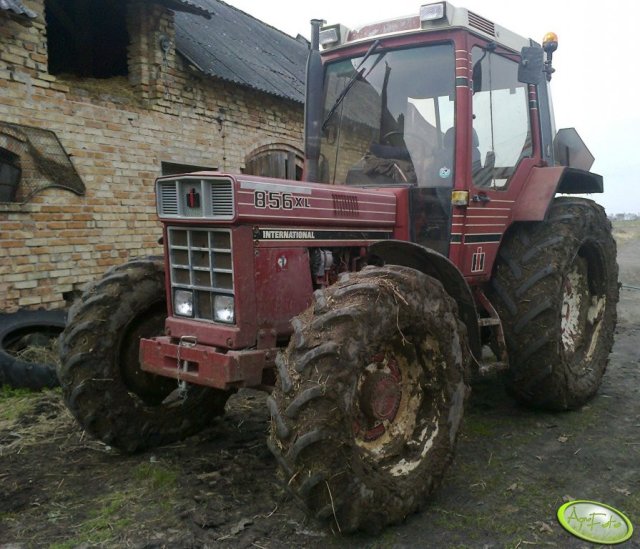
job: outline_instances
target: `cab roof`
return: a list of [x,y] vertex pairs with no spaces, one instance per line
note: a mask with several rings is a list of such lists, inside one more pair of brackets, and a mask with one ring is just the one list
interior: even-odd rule
[[358,28],[350,29],[343,25],[337,24],[322,27],[320,34],[320,44],[325,52],[352,45],[356,43],[369,41],[374,39],[411,34],[419,34],[450,29],[464,29],[514,51],[519,51],[524,47],[531,45],[531,40],[521,36],[465,8],[459,8],[445,1],[421,5],[415,14],[384,21],[368,24]]

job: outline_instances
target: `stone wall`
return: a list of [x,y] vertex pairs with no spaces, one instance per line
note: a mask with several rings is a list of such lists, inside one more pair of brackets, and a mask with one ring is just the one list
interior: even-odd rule
[[[25,202],[22,189],[16,203],[0,203],[0,312],[11,312],[23,307],[63,307],[85,283],[100,276],[107,267],[137,256],[162,253],[157,241],[161,232],[155,213],[153,181],[161,172],[161,162],[206,166],[229,172],[240,172],[249,153],[258,148],[275,143],[301,148],[303,105],[215,79],[203,77],[174,51],[172,12],[135,1],[129,6],[128,27],[130,38],[128,76],[101,80],[48,74],[47,69],[47,47],[43,0],[25,0],[26,6],[41,14],[30,28],[8,18],[0,22],[0,122],[54,130],[86,187],[83,197],[61,188],[46,188]],[[172,45],[165,55],[157,46],[161,35],[167,36]]]

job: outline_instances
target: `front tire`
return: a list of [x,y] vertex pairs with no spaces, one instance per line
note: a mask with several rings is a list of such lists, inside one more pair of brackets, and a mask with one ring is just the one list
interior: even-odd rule
[[125,452],[132,452],[180,440],[201,430],[216,416],[221,415],[230,392],[188,385],[185,394],[180,394],[175,380],[146,373],[140,369],[138,353],[140,339],[162,334],[166,315],[165,282],[162,262],[152,260],[134,260],[107,272],[102,279],[87,289],[79,301],[71,308],[67,326],[60,339],[61,365],[58,372],[66,404],[84,429],[107,444]]
[[426,498],[439,484],[451,460],[468,390],[463,376],[468,356],[466,330],[458,319],[456,306],[438,281],[413,269],[390,266],[381,268],[369,267],[358,273],[343,276],[340,282],[326,290],[315,292],[315,305],[293,321],[294,332],[290,345],[277,361],[280,385],[267,401],[273,418],[269,446],[279,462],[287,486],[306,506],[311,517],[333,521],[342,533],[362,529],[375,532],[417,510]]
[[518,226],[505,239],[500,250],[492,283],[491,298],[502,319],[511,366],[507,376],[507,388],[520,402],[534,407],[552,410],[576,409],[587,402],[598,390],[607,365],[616,323],[616,306],[619,297],[615,242],[611,233],[611,226],[602,207],[587,199],[562,197],[554,200],[546,222]]

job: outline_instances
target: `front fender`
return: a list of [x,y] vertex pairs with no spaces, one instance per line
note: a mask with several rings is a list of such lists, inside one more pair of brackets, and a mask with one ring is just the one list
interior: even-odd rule
[[468,334],[471,351],[477,359],[481,356],[481,343],[477,312],[471,290],[460,270],[448,258],[433,250],[414,243],[398,240],[387,240],[374,243],[368,248],[370,256],[375,256],[387,264],[400,265],[413,268],[435,278],[441,282],[447,292],[457,303],[460,317],[467,327]]

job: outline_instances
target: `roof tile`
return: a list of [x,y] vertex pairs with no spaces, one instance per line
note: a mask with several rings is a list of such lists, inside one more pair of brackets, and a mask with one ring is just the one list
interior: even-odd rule
[[23,5],[20,0],[0,0],[0,10],[10,11],[17,15],[27,16],[25,17],[32,19],[37,17],[37,13]]
[[187,13],[176,13],[176,49],[200,70],[206,74],[300,103],[304,102],[304,90],[306,59],[308,55],[308,45],[219,0],[189,0],[204,9],[208,9],[215,14],[209,21]]

